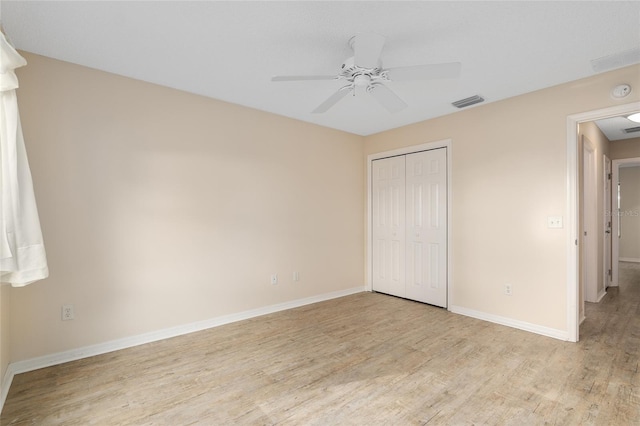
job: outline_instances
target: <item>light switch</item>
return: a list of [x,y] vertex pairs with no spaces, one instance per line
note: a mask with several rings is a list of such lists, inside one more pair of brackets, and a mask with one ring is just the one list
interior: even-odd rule
[[563,228],[563,217],[561,216],[549,216],[548,219],[548,228]]

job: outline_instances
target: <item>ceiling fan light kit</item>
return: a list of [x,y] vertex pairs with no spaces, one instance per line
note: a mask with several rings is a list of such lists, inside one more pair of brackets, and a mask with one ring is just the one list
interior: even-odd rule
[[638,123],[640,123],[640,112],[636,113],[635,113],[628,116],[627,119],[629,119],[631,121]]
[[408,106],[396,93],[386,86],[387,81],[407,81],[457,78],[460,73],[461,66],[460,62],[421,65],[384,69],[380,58],[385,42],[385,37],[375,34],[359,34],[349,39],[349,44],[355,55],[346,59],[341,66],[340,72],[335,76],[311,75],[307,76],[276,76],[271,79],[275,82],[292,81],[336,80],[343,80],[346,84],[316,108],[312,113],[323,113],[336,104],[349,93],[355,94],[356,87],[363,87],[368,94],[375,99],[386,109],[392,113],[404,110]]

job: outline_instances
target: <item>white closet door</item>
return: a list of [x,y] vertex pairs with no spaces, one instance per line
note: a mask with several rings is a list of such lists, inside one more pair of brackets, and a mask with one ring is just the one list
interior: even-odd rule
[[406,236],[406,297],[415,300],[443,307],[447,307],[447,167],[446,148],[443,148],[406,155]]
[[405,156],[399,156],[372,161],[373,186],[373,278],[372,282],[373,290],[405,298],[405,164]]

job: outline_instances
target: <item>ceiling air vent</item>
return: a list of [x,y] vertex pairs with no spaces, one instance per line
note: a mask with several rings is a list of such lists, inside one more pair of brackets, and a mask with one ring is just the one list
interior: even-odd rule
[[635,127],[629,128],[623,130],[624,132],[628,134],[631,133],[640,132],[640,126]]
[[478,95],[474,95],[474,96],[453,102],[452,105],[458,108],[463,108],[479,103],[483,102],[485,99]]

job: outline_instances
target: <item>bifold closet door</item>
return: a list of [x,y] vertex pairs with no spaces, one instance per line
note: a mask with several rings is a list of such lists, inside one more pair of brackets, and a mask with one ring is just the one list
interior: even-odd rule
[[372,290],[444,307],[447,306],[447,149],[442,148],[373,161],[372,167],[373,263]]
[[405,298],[405,235],[406,231],[405,220],[405,156],[397,156],[374,161],[372,165],[373,191],[372,197],[373,231],[373,261],[372,282],[373,290]]
[[406,155],[406,288],[406,298],[443,307],[447,307],[447,172],[446,148]]

